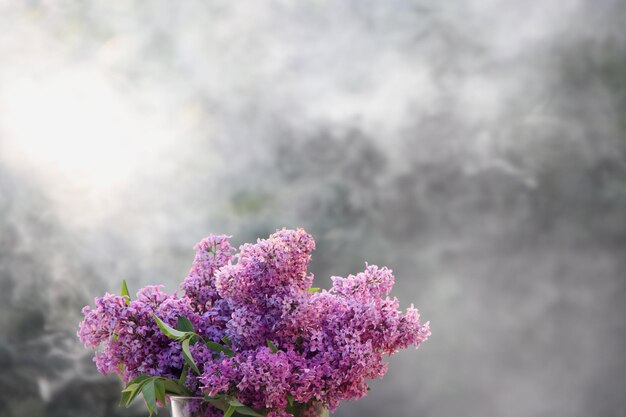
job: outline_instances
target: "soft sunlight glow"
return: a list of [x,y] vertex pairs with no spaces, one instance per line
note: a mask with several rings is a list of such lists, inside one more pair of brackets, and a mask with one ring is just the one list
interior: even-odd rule
[[88,72],[65,74],[39,78],[25,78],[15,83],[2,92],[2,100],[7,106],[0,114],[0,130],[2,134],[3,159],[8,157],[8,162],[39,173],[56,176],[58,180],[71,182],[89,187],[108,188],[119,185],[128,179],[154,150],[159,141],[158,127],[148,122],[150,117],[142,117],[140,108],[112,87],[102,75]]

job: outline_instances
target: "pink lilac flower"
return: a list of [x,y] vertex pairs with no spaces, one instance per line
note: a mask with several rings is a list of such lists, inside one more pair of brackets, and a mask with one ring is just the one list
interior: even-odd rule
[[234,395],[243,404],[266,411],[268,417],[287,417],[290,400],[303,409],[302,416],[314,416],[322,406],[334,411],[342,400],[359,398],[367,394],[369,380],[382,377],[388,369],[383,357],[410,346],[417,347],[430,336],[429,323],[421,323],[418,311],[412,306],[403,313],[396,298],[389,298],[395,279],[390,269],[366,264],[364,272],[346,277],[332,277],[332,289],[318,292],[309,291],[314,277],[306,271],[316,242],[302,229],[292,230],[282,229],[255,244],[243,244],[235,255],[226,235],[211,235],[196,245],[196,255],[190,272],[181,286],[183,296],[165,294],[157,287],[145,287],[128,306],[126,297],[107,294],[97,299],[95,308],[86,307],[78,335],[86,347],[97,349],[95,360],[101,373],[119,373],[126,382],[140,374],[179,378],[184,363],[179,343],[164,336],[153,319],[153,313],[171,326],[175,326],[179,316],[187,317],[203,338],[220,343],[227,336],[233,356],[212,352],[202,342],[192,345],[191,352],[202,374],[187,374],[186,387],[196,395]]

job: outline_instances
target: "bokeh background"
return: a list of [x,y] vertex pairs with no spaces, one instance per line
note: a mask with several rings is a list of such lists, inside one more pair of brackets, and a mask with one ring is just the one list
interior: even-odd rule
[[150,283],[163,283],[173,292],[190,268],[194,243],[210,233],[230,233],[236,245],[262,237],[281,227],[305,227],[318,241],[311,266],[317,286],[329,287],[330,277],[362,271],[365,261],[393,267],[397,280],[394,293],[405,307],[413,301],[432,326],[433,337],[417,351],[404,351],[390,359],[390,371],[365,399],[340,406],[336,417],[626,416],[626,2],[617,0],[444,1],[400,0],[139,1],[123,0],[0,0],[0,415],[4,417],[132,417],[146,415],[142,408],[118,409],[119,381],[98,375],[90,355],[75,338],[81,307],[106,291],[118,292],[123,278],[133,290]]

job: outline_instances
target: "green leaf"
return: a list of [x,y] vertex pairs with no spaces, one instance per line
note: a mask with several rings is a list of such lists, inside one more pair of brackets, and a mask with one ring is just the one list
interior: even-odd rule
[[213,341],[207,341],[206,344],[207,348],[208,348],[213,351],[218,352],[223,352],[225,351],[225,347]]
[[122,392],[122,398],[119,405],[123,405],[128,408],[133,401],[141,392],[141,388],[150,377],[142,376],[144,378],[138,377],[134,379],[140,382],[135,382],[131,381],[128,385]]
[[150,376],[146,375],[139,375],[128,383],[127,387],[128,387],[133,384],[139,384],[145,381],[146,380],[151,378]]
[[216,408],[220,409],[220,410],[225,412],[228,408],[229,406],[222,401],[221,399],[215,398],[211,398],[205,397],[208,402]]
[[224,417],[230,417],[234,414],[235,410],[235,407],[231,406],[230,406],[224,414]]
[[[230,348],[220,345],[220,344],[213,341],[206,341],[205,344],[209,349],[215,352],[222,352],[227,356],[232,357],[234,356],[234,352]],[[214,355],[214,359],[218,357],[219,357]]]
[[325,408],[323,408],[321,413],[320,416],[321,417],[329,417],[329,410]]
[[128,385],[121,391],[124,392],[129,392],[138,388],[143,384],[137,383],[132,383]]
[[170,379],[162,379],[164,386],[166,394],[167,393],[183,396],[188,396],[189,394],[188,390],[175,381]]
[[182,315],[178,317],[178,320],[176,329],[180,331],[187,332],[193,332],[195,331],[192,324],[188,318]]
[[287,396],[287,398],[289,406],[293,407],[294,405],[294,399],[292,395],[288,393]]
[[269,347],[272,352],[273,353],[277,353],[279,349],[268,339],[266,339],[267,346]]
[[162,406],[165,406],[166,402],[165,393],[165,391],[166,393],[164,380],[160,378],[156,379],[155,379],[154,385],[155,389],[155,394],[156,400],[158,400]]
[[153,315],[156,322],[158,326],[165,335],[171,339],[180,340],[189,335],[189,332],[185,332],[177,330],[171,327],[165,323],[159,318],[155,315]]
[[308,289],[308,292],[311,293],[315,293],[321,290],[320,289],[319,287],[312,287]]
[[228,400],[228,404],[229,404],[231,408],[235,408],[235,411],[239,414],[252,416],[259,417],[265,417],[264,415],[257,411],[241,403],[241,402],[234,398]]
[[125,301],[127,306],[129,306],[131,301],[130,295],[129,292],[126,281],[124,280],[122,281],[121,296],[127,297],[126,301]]
[[136,396],[135,392],[137,392],[138,385],[134,384],[131,388],[127,388],[122,391],[122,394],[121,399],[119,405],[128,407],[128,406]]
[[201,373],[200,372],[196,364],[190,351],[189,345],[190,341],[189,338],[183,340],[182,344],[182,348],[183,356],[185,360],[188,365],[195,373],[199,375]]
[[151,416],[158,413],[158,408],[156,402],[156,397],[155,380],[156,379],[152,378],[146,382],[142,387],[142,391],[143,397],[149,412]]
[[230,347],[232,346],[232,341],[226,335],[221,338],[221,339],[224,344]]
[[185,384],[189,367],[187,364],[184,364],[181,374],[179,378],[178,384],[182,386]]
[[224,352],[225,355],[230,357],[234,356],[235,352],[225,346],[223,346],[218,343],[211,341],[213,340],[208,340],[210,341],[206,342],[206,346],[210,349],[215,352]]
[[239,414],[252,416],[257,417],[265,417],[264,415],[249,407],[244,405],[245,406],[236,407],[236,412]]

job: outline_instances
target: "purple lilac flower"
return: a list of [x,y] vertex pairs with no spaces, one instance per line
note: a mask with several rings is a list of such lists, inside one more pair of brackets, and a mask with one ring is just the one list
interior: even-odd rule
[[202,311],[210,309],[219,298],[215,286],[215,272],[220,268],[230,263],[233,258],[233,249],[230,244],[228,235],[212,235],[200,241],[195,247],[196,253],[190,272],[183,282],[181,288],[186,296],[196,304],[198,309]]
[[162,292],[160,286],[148,286],[137,292],[137,299],[132,301],[127,306],[125,297],[106,294],[103,298],[96,298],[96,309],[86,306],[83,310],[86,319],[81,323],[78,335],[87,348],[102,348],[97,351],[94,359],[99,371],[104,374],[119,373],[126,382],[141,374],[170,377],[176,377],[183,365],[180,345],[163,334],[155,323],[153,315],[158,315],[166,322],[175,326],[180,314],[198,321],[198,316],[194,312],[188,299],[175,297]]
[[126,305],[127,298],[108,294],[96,300],[96,308],[84,307],[85,320],[80,325],[79,336],[84,345],[98,350],[94,359],[101,373],[119,373],[126,382],[139,374],[179,378],[184,363],[179,343],[164,336],[154,322],[153,313],[174,327],[180,315],[189,318],[197,332],[205,339],[220,342],[225,335],[231,343],[232,357],[210,351],[202,342],[191,346],[192,354],[201,371],[201,375],[188,374],[186,387],[196,395],[234,394],[239,401],[254,408],[266,410],[268,417],[288,417],[288,395],[302,408],[305,416],[314,416],[322,406],[334,410],[342,400],[358,398],[367,394],[369,380],[381,377],[388,371],[383,358],[411,345],[417,347],[430,336],[429,323],[421,324],[418,311],[412,306],[402,313],[396,298],[388,297],[395,281],[391,269],[366,264],[364,272],[346,277],[332,277],[332,289],[315,293],[309,291],[314,276],[306,271],[316,242],[302,229],[292,230],[282,229],[255,244],[244,244],[235,255],[226,235],[210,236],[196,245],[196,255],[190,272],[181,286],[184,296],[167,295],[157,287],[147,287],[139,292],[137,299]]

